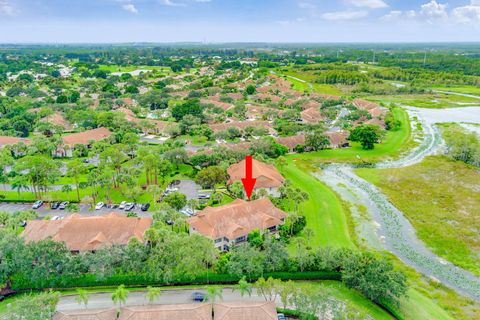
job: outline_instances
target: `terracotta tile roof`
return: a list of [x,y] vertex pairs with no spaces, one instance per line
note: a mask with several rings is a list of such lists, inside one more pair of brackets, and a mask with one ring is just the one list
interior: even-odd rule
[[16,144],[20,142],[22,142],[27,145],[31,143],[31,140],[26,138],[22,138],[9,136],[0,136],[0,148],[4,147],[6,145],[11,145]]
[[282,98],[278,96],[266,93],[259,93],[254,96],[254,99],[259,100],[269,100],[275,103],[276,103],[282,100]]
[[138,240],[143,241],[143,236],[147,229],[152,225],[152,218],[131,218],[115,213],[111,213],[105,216],[82,216],[75,214],[68,217],[62,220],[30,220],[21,236],[27,241],[38,241],[50,237],[55,241],[64,242],[69,250],[74,251],[91,251],[114,244],[126,245],[131,238],[136,237]]
[[142,306],[123,307],[120,314],[119,320],[197,320],[212,320],[212,305],[209,303],[199,303],[197,304],[186,304],[164,305]]
[[209,99],[205,99],[203,98],[199,101],[203,104],[211,104],[224,110],[225,111],[226,111],[234,107],[232,104],[218,101],[217,100]]
[[319,108],[312,107],[311,108],[304,110],[300,113],[301,118],[304,122],[309,123],[319,123],[317,122],[322,121],[325,119],[318,109]]
[[255,105],[250,105],[246,107],[246,112],[247,116],[252,117],[261,117],[269,112],[273,112],[279,115],[281,115],[286,112],[285,111],[285,110],[267,107],[263,106]]
[[[218,320],[267,320],[276,319],[277,315],[274,302],[224,302],[214,304],[215,318],[212,317],[212,305],[208,303],[160,305],[143,306],[133,306],[120,308],[120,313],[119,320]],[[117,319],[117,308],[111,308],[109,309],[96,309],[65,311],[57,311],[53,317],[53,320],[112,320]]]
[[375,103],[361,99],[354,99],[352,102],[353,105],[358,108],[364,110],[368,110],[372,109],[377,108],[380,106],[376,103]]
[[267,121],[234,121],[228,123],[210,124],[209,126],[214,132],[223,131],[227,130],[230,127],[237,127],[237,128],[242,130],[250,126],[251,127],[263,127],[267,129],[271,129],[269,122]]
[[275,207],[267,197],[252,201],[246,201],[241,199],[237,199],[231,203],[217,207],[208,207],[199,212],[194,216],[186,220],[195,231],[213,240],[224,237],[233,240],[241,236],[245,236],[252,231],[258,229],[262,230],[283,224],[282,220],[287,216],[283,211]]
[[[281,186],[285,180],[283,177],[273,165],[261,162],[252,158],[252,176],[257,179],[255,186],[255,188],[273,188]],[[228,173],[230,177],[227,184],[231,184],[236,181],[241,181],[241,179],[245,177],[245,160],[243,160],[238,163],[231,166],[227,169],[227,173]]]
[[53,320],[111,320],[116,319],[116,315],[117,311],[116,309],[97,309],[99,310],[92,309],[87,310],[63,311],[58,311],[53,315]]
[[347,139],[349,135],[349,132],[345,131],[340,131],[336,132],[326,132],[325,135],[329,138],[331,146],[332,147],[337,148],[335,147],[340,147],[345,144],[349,142],[348,141]]
[[63,137],[63,141],[65,145],[73,146],[76,144],[81,144],[88,145],[90,141],[99,141],[107,138],[111,136],[112,132],[106,128],[102,127],[98,128],[68,135]]
[[66,120],[62,113],[61,113],[57,111],[52,114],[41,119],[41,121],[48,122],[62,127],[67,130],[71,130],[73,127],[71,123]]
[[236,100],[243,100],[244,98],[243,94],[239,93],[240,92],[237,92],[233,93],[229,93],[226,95]]
[[115,111],[123,113],[125,115],[125,119],[128,121],[134,122],[137,121],[137,118],[134,112],[130,109],[125,107],[122,107],[115,110]]
[[270,301],[252,302],[247,303],[239,302],[230,302],[216,303],[214,307],[215,313],[214,320],[277,320],[277,315],[276,308],[274,302]]
[[283,137],[277,138],[277,142],[289,148],[289,150],[293,150],[297,145],[304,145],[305,143],[305,136],[303,135],[295,135],[297,136]]

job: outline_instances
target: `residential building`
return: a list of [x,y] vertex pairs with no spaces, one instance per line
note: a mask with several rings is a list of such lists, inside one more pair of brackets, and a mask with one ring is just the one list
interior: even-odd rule
[[67,135],[62,137],[62,144],[54,152],[54,156],[61,157],[72,157],[75,145],[79,144],[89,146],[94,142],[100,141],[109,138],[113,133],[109,129],[102,127],[94,129]]
[[286,217],[286,213],[275,207],[267,197],[252,201],[246,201],[241,199],[237,199],[231,203],[217,207],[208,207],[199,212],[194,216],[188,219],[187,222],[190,226],[190,233],[199,233],[214,241],[215,247],[222,251],[227,251],[232,246],[242,243],[246,241],[249,233],[255,230],[267,230],[271,232],[276,232],[283,223]]
[[[255,184],[254,191],[265,189],[270,195],[275,196],[279,196],[278,189],[281,185],[282,186],[285,180],[275,167],[275,166],[270,164],[264,163],[254,159],[252,159],[252,177],[257,179]],[[237,181],[239,181],[246,176],[246,167],[245,160],[243,160],[238,163],[231,166],[226,170],[229,176],[228,184],[231,184]]]
[[127,217],[123,215],[115,213],[111,213],[105,216],[81,216],[77,213],[60,220],[36,220],[28,221],[26,228],[21,235],[27,242],[34,241],[38,241],[49,238],[58,242],[64,242],[67,248],[72,252],[95,251],[106,246],[117,245],[127,245],[130,239],[135,238],[142,242],[144,241],[144,234],[149,229],[153,222],[152,218],[142,217]]

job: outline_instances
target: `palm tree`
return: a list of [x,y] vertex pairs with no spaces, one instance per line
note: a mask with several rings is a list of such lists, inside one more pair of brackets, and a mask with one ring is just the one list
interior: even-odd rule
[[20,175],[14,178],[11,185],[12,189],[17,190],[19,197],[22,190],[27,191],[29,191],[30,190],[28,181],[24,176]]
[[147,192],[151,194],[152,194],[152,202],[153,206],[156,206],[158,198],[159,193],[161,192],[161,188],[158,185],[154,184],[153,185],[149,185],[147,188]]
[[84,304],[85,309],[87,309],[87,307],[89,300],[90,297],[88,292],[85,290],[81,289],[77,289],[77,297],[76,295],[75,301],[80,305]]
[[117,311],[117,320],[120,314],[120,307],[123,305],[121,304],[125,305],[128,294],[128,291],[126,290],[124,285],[122,284],[123,285],[119,285],[117,289],[113,292],[111,298],[115,305],[117,305],[118,303],[119,308]]
[[147,287],[146,298],[149,302],[149,304],[151,304],[155,301],[154,300],[161,296],[162,292],[160,288],[158,288],[149,286]]
[[237,286],[233,289],[234,291],[238,290],[240,293],[241,297],[244,297],[244,295],[248,294],[249,297],[251,297],[252,291],[252,285],[247,281],[245,276],[243,276],[239,281]]
[[315,233],[311,228],[305,228],[303,231],[303,233],[308,242],[310,242],[310,240],[314,237]]
[[213,286],[211,286],[206,288],[207,293],[205,299],[211,301],[212,305],[217,301],[217,298],[221,300],[223,300],[223,289],[219,287]]

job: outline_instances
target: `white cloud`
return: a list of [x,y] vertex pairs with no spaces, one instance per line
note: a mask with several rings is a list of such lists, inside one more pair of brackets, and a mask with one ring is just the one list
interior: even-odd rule
[[9,15],[9,16],[13,15],[15,10],[14,9],[12,5],[10,4],[8,0],[0,0],[0,16],[1,14],[5,15]]
[[389,21],[392,20],[396,20],[402,16],[403,14],[403,12],[399,10],[392,10],[387,14],[381,17],[381,20],[385,20]]
[[202,3],[207,3],[212,1],[210,0],[195,0],[195,2]]
[[298,5],[300,8],[305,9],[315,9],[316,7],[316,5],[312,3],[308,2],[299,2]]
[[161,3],[167,6],[187,6],[183,3],[173,2],[172,0],[161,0]]
[[469,5],[457,7],[452,10],[452,15],[454,19],[458,22],[463,23],[473,23],[480,22],[480,0],[471,0],[471,1]]
[[433,0],[429,2],[422,5],[421,6],[420,14],[428,18],[430,21],[434,19],[443,19],[448,17],[447,8],[447,4],[443,4],[439,3],[435,0]]
[[368,15],[368,11],[338,11],[334,12],[328,12],[321,15],[322,18],[326,20],[332,21],[353,20],[362,18]]
[[351,5],[358,7],[365,7],[373,9],[385,8],[389,5],[382,0],[347,0],[347,2]]
[[138,13],[138,11],[134,4],[130,3],[126,4],[123,4],[122,7],[123,10],[133,13]]

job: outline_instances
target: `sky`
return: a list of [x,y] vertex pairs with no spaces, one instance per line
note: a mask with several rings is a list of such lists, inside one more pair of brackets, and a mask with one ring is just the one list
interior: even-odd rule
[[114,43],[137,42],[204,42],[211,43],[234,42],[463,42],[480,42],[480,0],[358,0],[331,1],[327,0],[0,0],[0,43]]

